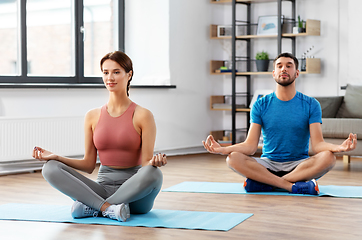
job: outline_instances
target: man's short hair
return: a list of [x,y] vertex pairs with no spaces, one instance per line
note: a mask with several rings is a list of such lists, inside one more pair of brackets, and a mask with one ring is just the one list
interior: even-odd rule
[[287,52],[283,53],[282,53],[277,56],[273,61],[273,66],[275,69],[275,63],[277,60],[278,59],[282,57],[290,58],[293,59],[296,69],[297,70],[299,66],[299,62],[297,58],[292,54]]

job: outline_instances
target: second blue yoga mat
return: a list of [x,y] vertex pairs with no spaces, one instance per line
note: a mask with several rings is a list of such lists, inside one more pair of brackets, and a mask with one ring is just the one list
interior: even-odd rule
[[[172,186],[161,191],[166,192],[183,192],[206,193],[233,194],[248,194],[271,195],[278,195],[311,196],[316,196],[314,195],[292,194],[285,191],[264,192],[254,193],[248,193],[245,191],[242,183],[234,183],[212,182],[182,182],[182,183]],[[362,198],[362,186],[334,186],[336,185],[323,186],[319,185],[320,194],[317,196],[327,196],[345,198]]]
[[98,217],[93,217],[77,219],[72,219],[70,212],[71,206],[36,204],[25,204],[12,203],[8,204],[0,205],[0,220],[36,221],[45,222],[80,223],[78,224],[99,224],[106,225],[129,226],[154,227],[190,229],[210,230],[227,231],[244,221],[254,214],[242,213],[203,212],[193,211],[163,210],[157,209],[151,210],[148,214],[133,215],[125,222],[120,222],[108,218]]

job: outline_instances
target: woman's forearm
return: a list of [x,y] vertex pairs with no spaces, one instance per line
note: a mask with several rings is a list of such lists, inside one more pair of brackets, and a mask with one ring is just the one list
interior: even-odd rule
[[84,159],[86,158],[80,159],[70,158],[57,155],[56,155],[55,159],[54,159],[67,165],[78,170],[80,170],[88,173],[92,173],[95,168],[96,164],[96,159],[92,161],[91,159]]

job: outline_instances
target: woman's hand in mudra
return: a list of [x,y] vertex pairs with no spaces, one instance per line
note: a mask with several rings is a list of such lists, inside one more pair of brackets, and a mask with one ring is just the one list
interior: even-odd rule
[[40,147],[35,146],[33,150],[32,155],[33,158],[40,160],[48,161],[49,160],[56,160],[57,155],[56,155],[53,153]]
[[152,157],[153,158],[149,161],[149,165],[156,166],[154,167],[159,167],[163,166],[167,164],[167,159],[166,154],[159,153]]

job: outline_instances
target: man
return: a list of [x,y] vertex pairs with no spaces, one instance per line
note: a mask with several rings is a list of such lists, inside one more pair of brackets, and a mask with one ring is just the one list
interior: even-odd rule
[[[349,137],[340,145],[331,144],[324,141],[321,128],[321,118],[322,114],[320,104],[314,99],[296,91],[295,80],[299,76],[298,61],[291,53],[282,53],[274,59],[273,77],[276,82],[276,91],[257,100],[251,111],[251,125],[246,140],[241,143],[225,147],[220,146],[210,134],[203,143],[205,148],[211,153],[223,154],[228,155],[226,160],[229,167],[247,178],[244,183],[245,190],[249,192],[272,191],[276,188],[284,189],[292,193],[319,195],[318,185],[315,179],[319,178],[332,169],[335,164],[336,159],[333,153],[349,151],[356,148],[357,140],[356,134],[350,133]],[[261,132],[262,130],[264,143],[262,158],[249,157],[256,152]],[[308,153],[310,137],[312,150],[317,154],[309,157]]]

